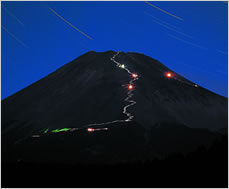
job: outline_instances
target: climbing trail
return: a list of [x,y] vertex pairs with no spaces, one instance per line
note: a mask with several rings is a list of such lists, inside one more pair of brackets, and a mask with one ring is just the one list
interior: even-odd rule
[[[126,115],[128,118],[124,120],[116,120],[108,122],[103,123],[99,123],[89,124],[82,127],[89,127],[105,125],[111,124],[119,122],[123,122],[132,121],[132,119],[135,117],[128,112],[127,113],[127,108],[136,104],[136,101],[132,100],[131,99],[133,95],[132,93],[133,91],[133,82],[138,79],[138,78],[137,74],[132,73],[130,70],[125,67],[125,65],[121,64],[115,60],[116,56],[120,54],[120,51],[119,51],[111,58],[111,62],[112,60],[116,65],[118,67],[123,69],[129,73],[127,74],[131,74],[132,78],[129,83],[128,86],[129,92],[128,90],[127,96],[124,100],[125,102],[129,102],[129,104],[123,107],[123,111],[122,113]],[[124,86],[126,86],[125,84]]]
[[[136,73],[132,73],[124,64],[122,64],[115,60],[115,58],[122,52],[120,51],[119,51],[110,59],[115,65],[121,69],[125,70],[128,74],[130,74],[132,79],[131,79],[127,85],[123,85],[121,86],[127,87],[129,91],[128,90],[127,97],[123,101],[128,103],[127,105],[123,107],[123,111],[122,112],[127,118],[123,120],[115,120],[107,122],[101,123],[93,123],[85,125],[80,128],[66,128],[50,130],[49,129],[41,130],[42,134],[54,133],[65,132],[70,131],[71,132],[80,130],[86,128],[88,132],[101,131],[108,130],[108,128],[94,128],[92,127],[98,126],[102,126],[116,123],[121,122],[128,122],[133,120],[134,116],[129,112],[128,113],[128,108],[135,105],[136,103],[137,102],[132,99],[133,95],[134,85],[134,81],[138,80],[138,76]],[[37,135],[32,135],[33,138],[38,138],[41,136],[36,134]]]
[[120,51],[112,57],[111,60],[112,61],[116,64],[116,66],[121,68],[128,72],[128,74],[130,74],[132,78],[129,83],[128,86],[129,92],[128,90],[127,97],[124,101],[129,102],[129,104],[124,107],[123,110],[123,114],[125,114],[128,118],[124,121],[133,121],[131,120],[135,117],[132,115],[128,112],[127,113],[127,108],[128,108],[136,104],[136,101],[132,100],[131,99],[133,95],[132,93],[134,88],[133,83],[136,80],[138,80],[138,75],[136,73],[132,73],[129,69],[127,69],[125,65],[121,64],[115,60],[116,56],[120,54]]
[[[123,111],[121,112],[128,118],[121,120],[115,120],[107,122],[101,123],[93,123],[85,125],[79,128],[64,128],[51,130],[47,129],[45,129],[39,132],[43,135],[51,133],[68,132],[68,131],[72,132],[81,130],[86,128],[88,132],[101,131],[105,131],[109,129],[107,127],[101,128],[95,128],[93,127],[100,126],[111,125],[111,124],[123,122],[129,122],[133,120],[134,119],[134,115],[132,115],[129,111],[128,113],[128,108],[135,105],[137,102],[133,100],[133,92],[135,87],[134,86],[134,82],[139,79],[138,74],[136,73],[131,72],[126,66],[127,65],[122,64],[116,60],[116,57],[122,52],[120,51],[119,51],[110,58],[111,62],[112,62],[119,68],[127,72],[131,77],[131,79],[128,84],[121,85],[124,87],[128,89],[127,96],[123,101],[128,103],[127,105],[123,107]],[[187,82],[180,79],[176,77],[175,73],[169,72],[165,72],[161,70],[160,71],[165,74],[163,75],[169,79],[173,79],[193,87],[198,87],[198,85]],[[36,135],[32,135],[33,138],[38,138],[42,135],[34,134]],[[156,90],[153,94],[159,91],[160,90]]]

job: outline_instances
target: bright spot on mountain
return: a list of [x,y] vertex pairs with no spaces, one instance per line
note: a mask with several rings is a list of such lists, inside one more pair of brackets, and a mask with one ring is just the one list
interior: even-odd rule
[[86,129],[89,131],[87,132],[94,132],[94,130],[95,129],[91,128]]
[[128,87],[129,90],[132,90],[133,89],[133,85],[129,84]]

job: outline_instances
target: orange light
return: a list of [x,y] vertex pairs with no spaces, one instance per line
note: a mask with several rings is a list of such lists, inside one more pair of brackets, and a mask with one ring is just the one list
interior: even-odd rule
[[133,89],[133,85],[129,84],[128,87],[129,90],[132,90]]
[[172,77],[172,73],[168,72],[164,75],[166,75],[166,77],[171,78]]
[[132,76],[133,78],[137,78],[139,76],[135,73],[133,73]]
[[96,131],[92,128],[88,128],[88,132],[93,132]]

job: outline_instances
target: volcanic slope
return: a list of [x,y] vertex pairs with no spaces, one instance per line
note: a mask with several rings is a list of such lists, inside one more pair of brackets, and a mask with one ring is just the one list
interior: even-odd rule
[[139,53],[128,53],[109,51],[101,53],[90,51],[62,67],[51,74],[9,97],[2,101],[2,135],[1,141],[3,186],[8,187],[68,187],[111,187],[105,183],[114,183],[116,187],[145,187],[208,187],[224,187],[228,184],[227,167],[228,153],[227,136],[227,98],[220,96],[205,89],[179,75],[162,64],[158,61]]
[[[25,161],[36,161],[87,162],[107,162],[138,159],[149,159],[156,156],[161,158],[161,154],[177,152],[187,153],[192,151],[201,145],[208,145],[221,136],[220,131],[227,129],[227,98],[215,94],[195,84],[169,69],[158,61],[142,54],[109,51],[101,53],[90,51],[62,67],[51,74],[9,97],[2,101],[2,142],[3,160],[14,161],[21,159]],[[135,79],[133,75],[134,72],[137,76]]]
[[[79,128],[87,124],[100,123],[118,120],[123,120],[127,119],[126,115],[122,113],[124,106],[129,104],[123,100],[127,97],[128,89],[126,85],[130,83],[131,75],[127,71],[118,67],[111,59],[117,53],[112,51],[101,53],[90,51],[62,67],[46,77],[40,80],[2,101],[2,128],[3,134],[17,127],[17,123],[25,123],[31,132],[47,128],[53,129],[69,127]],[[199,86],[195,87],[195,84],[169,69],[158,61],[142,54],[134,53],[124,53],[120,52],[115,58],[116,61],[124,65],[134,73],[138,74],[139,79],[134,82],[134,86],[132,99],[137,103],[127,109],[135,117],[132,119],[146,129],[150,129],[153,124],[164,122],[173,122],[183,124],[192,128],[207,128],[211,130],[216,130],[227,127],[227,99],[203,88]],[[170,72],[174,75],[170,78],[165,77],[165,72]]]

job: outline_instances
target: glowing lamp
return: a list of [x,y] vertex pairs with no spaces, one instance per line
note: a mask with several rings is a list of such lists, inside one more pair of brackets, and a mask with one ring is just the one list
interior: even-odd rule
[[92,128],[88,128],[88,130],[87,128],[88,132],[92,132],[96,131]]
[[129,84],[128,87],[129,90],[133,90],[133,85]]
[[137,78],[139,76],[135,73],[133,73],[132,76],[133,78]]
[[164,75],[168,78],[172,78],[172,76],[173,76],[171,72],[168,72]]
[[125,65],[123,63],[120,67],[124,69],[125,67]]

